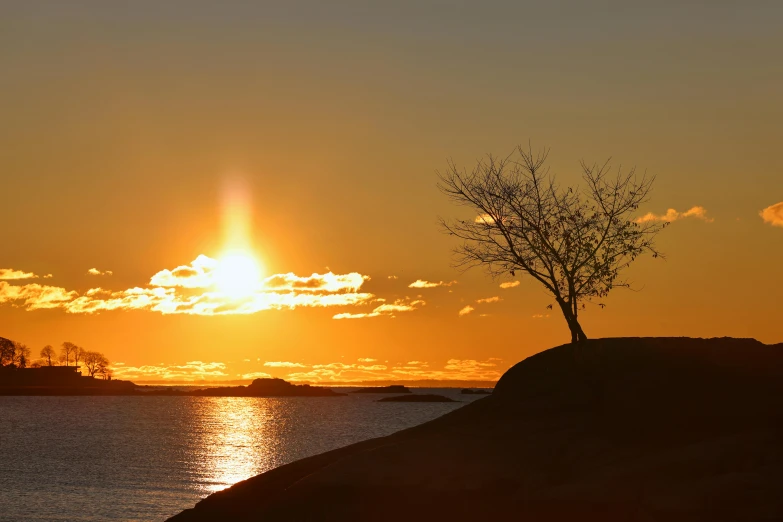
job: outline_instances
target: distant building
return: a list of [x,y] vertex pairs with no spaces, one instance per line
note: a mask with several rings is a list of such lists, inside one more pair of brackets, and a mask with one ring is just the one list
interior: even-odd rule
[[37,368],[17,368],[13,366],[0,367],[0,386],[84,386],[96,380],[92,377],[84,376],[80,373],[78,366],[44,366]]

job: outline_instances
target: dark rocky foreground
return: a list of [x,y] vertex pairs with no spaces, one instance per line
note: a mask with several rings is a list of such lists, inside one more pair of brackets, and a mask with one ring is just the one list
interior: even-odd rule
[[783,521],[783,344],[771,346],[741,339],[598,339],[576,347],[568,345],[542,352],[514,366],[502,377],[493,394],[433,421],[386,437],[366,441],[285,465],[210,496],[170,520],[180,522],[216,520],[311,521],[492,520],[610,522]]

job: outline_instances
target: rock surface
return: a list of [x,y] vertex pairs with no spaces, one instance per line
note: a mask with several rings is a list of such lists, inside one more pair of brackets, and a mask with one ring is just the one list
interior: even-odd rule
[[458,402],[450,398],[435,394],[410,394],[400,396],[388,397],[380,399],[374,402]]
[[611,522],[783,521],[783,344],[771,346],[743,339],[629,338],[597,340],[554,348],[531,357],[511,368],[498,383],[494,393],[433,421],[380,439],[373,439],[288,464],[211,495],[171,520],[179,522],[215,520],[313,521],[492,520]]

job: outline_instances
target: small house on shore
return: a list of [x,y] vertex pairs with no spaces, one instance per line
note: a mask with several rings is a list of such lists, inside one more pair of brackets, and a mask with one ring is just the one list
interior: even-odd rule
[[92,377],[81,375],[80,366],[44,366],[36,368],[18,368],[12,365],[0,367],[0,386],[53,386],[57,387],[64,386],[70,387],[75,386],[85,386],[96,380]]

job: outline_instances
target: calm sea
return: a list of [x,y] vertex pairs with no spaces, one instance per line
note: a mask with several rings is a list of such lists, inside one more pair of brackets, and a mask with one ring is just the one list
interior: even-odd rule
[[458,403],[376,403],[377,395],[353,394],[346,397],[317,398],[110,397],[0,397],[0,521],[86,521],[125,520],[160,521],[194,505],[201,498],[264,471],[295,460],[366,439],[383,436],[436,418],[482,396],[460,395],[459,390],[429,390],[464,402]]

